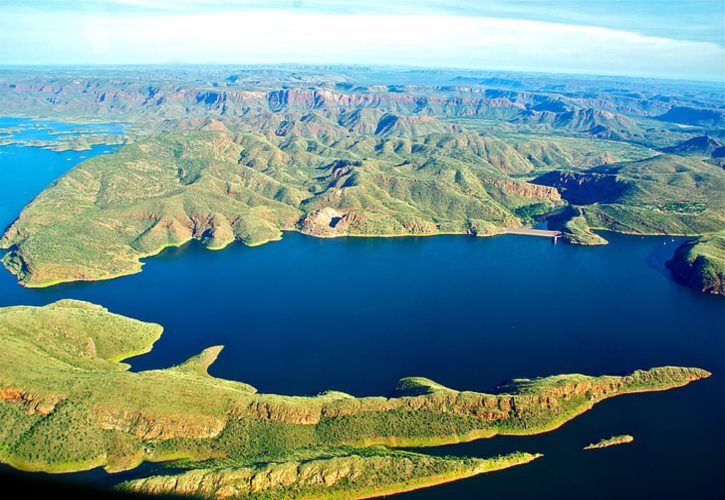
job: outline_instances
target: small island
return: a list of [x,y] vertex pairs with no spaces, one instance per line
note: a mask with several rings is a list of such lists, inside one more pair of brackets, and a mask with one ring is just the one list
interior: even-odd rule
[[605,448],[618,445],[630,443],[634,441],[633,436],[629,435],[617,435],[609,438],[603,439],[595,443],[592,443],[583,448],[583,450],[589,450]]

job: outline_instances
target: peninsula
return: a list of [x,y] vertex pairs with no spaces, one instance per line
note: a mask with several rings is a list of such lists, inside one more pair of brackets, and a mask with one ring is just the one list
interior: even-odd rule
[[712,235],[691,240],[684,243],[677,249],[672,259],[667,262],[667,266],[676,278],[691,287],[704,292],[720,295],[725,295],[725,230]]
[[140,479],[123,486],[136,491],[222,496],[226,493],[283,496],[292,489],[314,497],[324,482],[333,496],[363,497],[427,486],[527,462],[539,457],[532,453],[518,453],[490,459],[445,458],[393,450],[455,443],[501,435],[530,435],[555,429],[606,399],[625,394],[672,389],[710,376],[709,372],[697,368],[663,367],[636,371],[624,376],[557,375],[543,378],[515,380],[492,394],[453,390],[419,376],[401,379],[388,397],[356,397],[332,390],[308,398],[259,393],[246,383],[214,378],[206,372],[221,350],[221,346],[210,347],[183,363],[167,369],[133,372],[122,361],[129,356],[150,350],[163,328],[111,313],[100,306],[73,300],[63,300],[43,307],[15,306],[0,310],[0,461],[22,470],[61,473],[103,467],[110,472],[133,469],[144,461],[165,462],[191,469],[173,480],[169,477]]

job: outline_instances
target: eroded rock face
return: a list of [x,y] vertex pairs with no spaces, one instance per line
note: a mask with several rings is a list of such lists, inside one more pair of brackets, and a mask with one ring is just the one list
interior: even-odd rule
[[160,494],[191,495],[212,498],[366,498],[431,486],[461,478],[523,464],[537,459],[540,455],[517,453],[490,459],[463,459],[440,457],[431,457],[409,453],[394,453],[381,451],[376,455],[369,454],[364,456],[353,455],[316,459],[303,462],[293,461],[254,466],[244,465],[234,468],[196,470],[172,476],[158,476],[131,481],[121,485],[121,490],[149,494]]
[[561,203],[561,196],[557,189],[553,187],[541,185],[509,181],[499,181],[493,184],[505,192],[516,194],[524,198],[544,199],[557,203]]
[[218,436],[226,426],[227,419],[200,415],[173,414],[169,415],[152,415],[139,410],[120,408],[99,405],[94,408],[94,414],[100,428],[108,430],[115,430],[128,433],[143,440],[165,440],[178,438],[197,439],[209,439]]
[[300,221],[300,228],[302,233],[318,237],[333,237],[346,235],[349,224],[348,215],[345,213],[330,207],[326,207],[321,209],[310,212]]
[[690,287],[706,293],[721,295],[725,295],[725,230],[710,236],[688,241],[682,244],[675,252],[672,259],[665,263],[675,277]]
[[313,404],[302,406],[270,401],[255,401],[243,407],[235,409],[234,414],[237,416],[250,416],[254,418],[276,422],[282,422],[299,425],[314,425],[319,423],[323,410],[321,404]]
[[18,389],[0,388],[0,399],[10,404],[17,406],[24,412],[29,415],[37,415],[44,416],[48,415],[54,411],[57,404],[65,398],[58,396],[38,396]]

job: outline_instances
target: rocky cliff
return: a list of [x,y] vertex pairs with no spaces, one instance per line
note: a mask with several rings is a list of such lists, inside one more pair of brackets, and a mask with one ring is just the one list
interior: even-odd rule
[[667,266],[676,278],[691,287],[706,293],[725,295],[725,231],[721,231],[715,234],[688,241],[678,247],[671,260],[667,262]]

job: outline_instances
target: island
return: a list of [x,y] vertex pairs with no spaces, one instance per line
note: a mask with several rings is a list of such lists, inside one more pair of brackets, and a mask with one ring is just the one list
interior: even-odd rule
[[95,133],[59,136],[45,146],[82,149],[97,143],[125,144],[115,152],[80,163],[37,196],[0,238],[3,264],[27,287],[43,287],[65,282],[102,280],[139,272],[144,258],[196,239],[210,249],[220,249],[236,241],[252,247],[280,239],[287,230],[318,237],[364,236],[380,237],[452,234],[493,236],[545,224],[551,232],[542,234],[580,245],[605,245],[607,231],[643,235],[706,236],[725,229],[725,174],[719,137],[725,121],[715,89],[681,83],[600,80],[570,76],[523,75],[517,79],[479,79],[445,71],[421,73],[413,84],[405,72],[371,73],[365,69],[341,68],[337,70],[309,69],[259,72],[249,69],[227,74],[218,71],[126,70],[96,78],[79,70],[63,76],[11,72],[0,84],[0,106],[17,116],[46,116],[81,123],[85,120],[124,123],[123,134]]
[[[126,142],[126,137],[122,134],[122,124],[101,124],[95,123],[87,127],[76,126],[71,128],[68,123],[48,123],[25,118],[23,119],[13,119],[18,123],[14,126],[0,128],[0,146],[6,146],[11,145],[27,147],[37,147],[58,152],[73,151],[78,152],[91,150],[97,146],[113,146],[122,144]],[[53,129],[58,125],[63,127],[59,130]]]
[[630,443],[634,441],[633,436],[629,435],[617,435],[609,438],[603,439],[595,443],[592,443],[584,447],[583,450],[589,450],[605,448],[618,445]]
[[423,377],[402,378],[387,397],[358,397],[331,390],[312,396],[263,395],[246,383],[212,377],[207,371],[223,348],[212,345],[187,361],[171,368],[132,372],[123,359],[151,350],[163,327],[111,313],[101,306],[74,300],[62,300],[43,307],[19,306],[0,308],[0,461],[22,470],[61,473],[104,467],[109,473],[133,469],[145,461],[171,463],[175,469],[189,469],[176,476],[141,478],[122,486],[135,491],[220,496],[231,494],[279,496],[293,490],[312,497],[329,486],[331,495],[357,498],[405,491],[525,463],[538,458],[537,453],[516,453],[486,459],[443,457],[400,451],[395,448],[429,447],[503,435],[528,435],[552,431],[606,399],[626,394],[673,389],[710,376],[704,369],[681,367],[660,367],[614,376],[559,375],[532,379],[517,379],[491,393],[452,390]]

